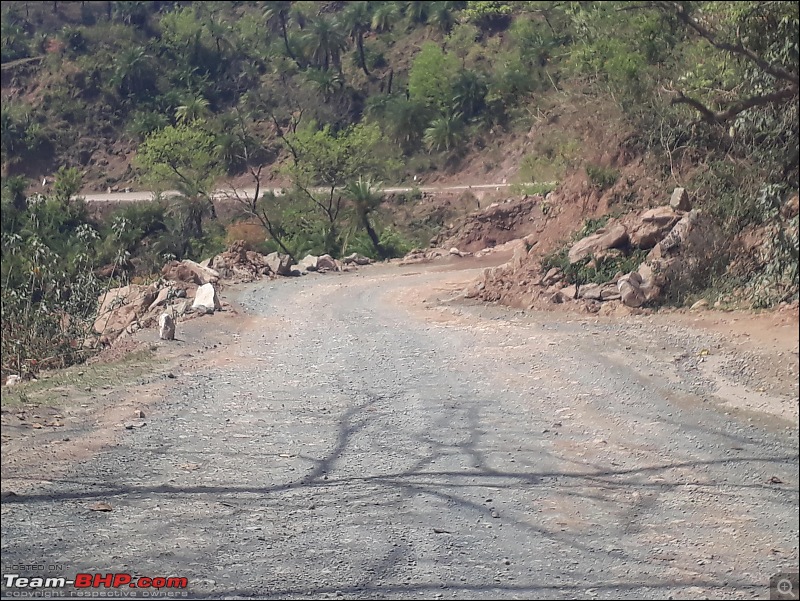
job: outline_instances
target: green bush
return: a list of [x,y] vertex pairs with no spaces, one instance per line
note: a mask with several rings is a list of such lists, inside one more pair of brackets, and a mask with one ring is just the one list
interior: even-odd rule
[[555,267],[560,269],[564,275],[564,280],[569,284],[582,284],[596,283],[600,284],[610,281],[619,272],[625,274],[635,270],[645,261],[648,251],[637,250],[628,255],[616,256],[607,256],[592,260],[591,256],[587,257],[571,265],[568,255],[569,247],[565,247],[544,257],[541,263],[543,274]]
[[586,173],[592,186],[601,191],[605,190],[613,186],[619,178],[620,174],[618,170],[590,164],[586,166]]

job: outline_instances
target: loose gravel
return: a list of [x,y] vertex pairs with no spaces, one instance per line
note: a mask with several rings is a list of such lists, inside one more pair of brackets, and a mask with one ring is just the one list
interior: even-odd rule
[[[2,573],[17,565],[62,564],[64,576],[80,572],[119,572],[188,577],[190,599],[375,599],[764,598],[770,574],[798,566],[798,429],[794,421],[728,408],[696,364],[699,353],[715,342],[702,334],[654,327],[646,318],[600,321],[452,303],[418,302],[442,274],[378,266],[358,272],[242,285],[237,300],[252,317],[226,357],[175,372],[162,401],[148,409],[146,426],[126,430],[120,443],[74,466],[67,476],[2,500]],[[109,503],[113,511],[90,511],[90,504]]]

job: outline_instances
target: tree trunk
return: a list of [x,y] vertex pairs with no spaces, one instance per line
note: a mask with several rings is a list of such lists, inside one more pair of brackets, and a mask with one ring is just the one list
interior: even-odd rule
[[282,11],[279,14],[280,23],[284,42],[287,53],[293,60],[297,60],[295,56],[291,49],[288,39],[286,23],[285,17]]
[[380,243],[379,237],[373,228],[371,224],[367,215],[366,214],[362,217],[362,221],[365,228],[380,259],[384,259],[386,254],[384,249]]
[[362,70],[363,70],[367,77],[370,77],[370,73],[367,68],[366,64],[365,57],[363,42],[363,35],[360,31],[357,36],[357,46]]

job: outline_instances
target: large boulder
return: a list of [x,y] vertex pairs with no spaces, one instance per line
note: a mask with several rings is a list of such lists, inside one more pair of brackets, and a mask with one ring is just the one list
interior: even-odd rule
[[220,274],[215,270],[195,262],[187,259],[182,261],[169,261],[162,269],[162,275],[168,280],[185,282],[197,285],[201,285],[207,283],[214,283],[219,280]]
[[652,249],[657,243],[661,241],[680,219],[681,215],[675,212],[671,206],[662,206],[647,211],[640,216],[637,222],[632,225],[629,232],[630,243],[639,248],[647,250]]
[[182,262],[176,261],[171,261],[162,268],[162,274],[166,280],[185,282],[199,286],[203,283],[201,277],[190,267]]
[[599,230],[595,233],[582,239],[573,245],[568,254],[569,261],[572,265],[585,257],[601,251],[613,248],[620,248],[626,245],[629,241],[627,230],[624,225],[614,222]]
[[318,257],[313,255],[307,255],[298,263],[298,267],[302,270],[310,272],[317,271],[317,267]]
[[318,271],[322,272],[327,271],[336,271],[338,267],[335,260],[329,255],[326,254],[319,257],[317,261],[317,267]]
[[154,309],[163,305],[171,298],[169,297],[175,296],[175,290],[170,286],[160,289],[155,299],[150,305],[147,310],[149,312],[154,310]]
[[201,280],[200,284],[216,283],[219,280],[220,276],[219,272],[209,267],[204,266],[196,262],[187,259],[182,262],[195,272]]
[[292,258],[288,255],[275,252],[266,255],[265,260],[267,265],[272,272],[278,275],[287,276],[291,274]]
[[633,307],[639,307],[646,301],[646,297],[642,287],[642,279],[638,272],[634,271],[620,278],[617,284],[622,301],[626,306]]
[[206,312],[212,312],[216,310],[221,310],[221,306],[214,284],[208,283],[199,287],[196,292],[194,301],[192,305],[192,310],[198,310],[199,307],[205,307]]
[[157,297],[159,291],[153,286],[130,285],[112,289],[98,297],[99,310],[93,326],[94,331],[112,341],[124,331],[128,330],[146,313]]

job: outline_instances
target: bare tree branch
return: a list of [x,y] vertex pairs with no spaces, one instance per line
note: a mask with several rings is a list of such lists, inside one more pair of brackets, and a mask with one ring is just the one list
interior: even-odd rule
[[670,101],[670,105],[687,104],[700,112],[704,120],[710,123],[723,123],[751,108],[779,103],[794,98],[798,95],[798,88],[794,86],[768,94],[756,96],[736,101],[730,104],[725,111],[714,112],[697,99],[685,96],[684,92],[678,91],[677,96]]
[[757,65],[761,70],[777,79],[791,82],[795,86],[800,85],[798,74],[790,72],[780,65],[770,62],[759,56],[753,51],[740,43],[733,44],[719,40],[716,34],[699,23],[688,14],[685,7],[681,3],[675,2],[656,2],[658,6],[671,12],[681,21],[718,49],[747,58]]

